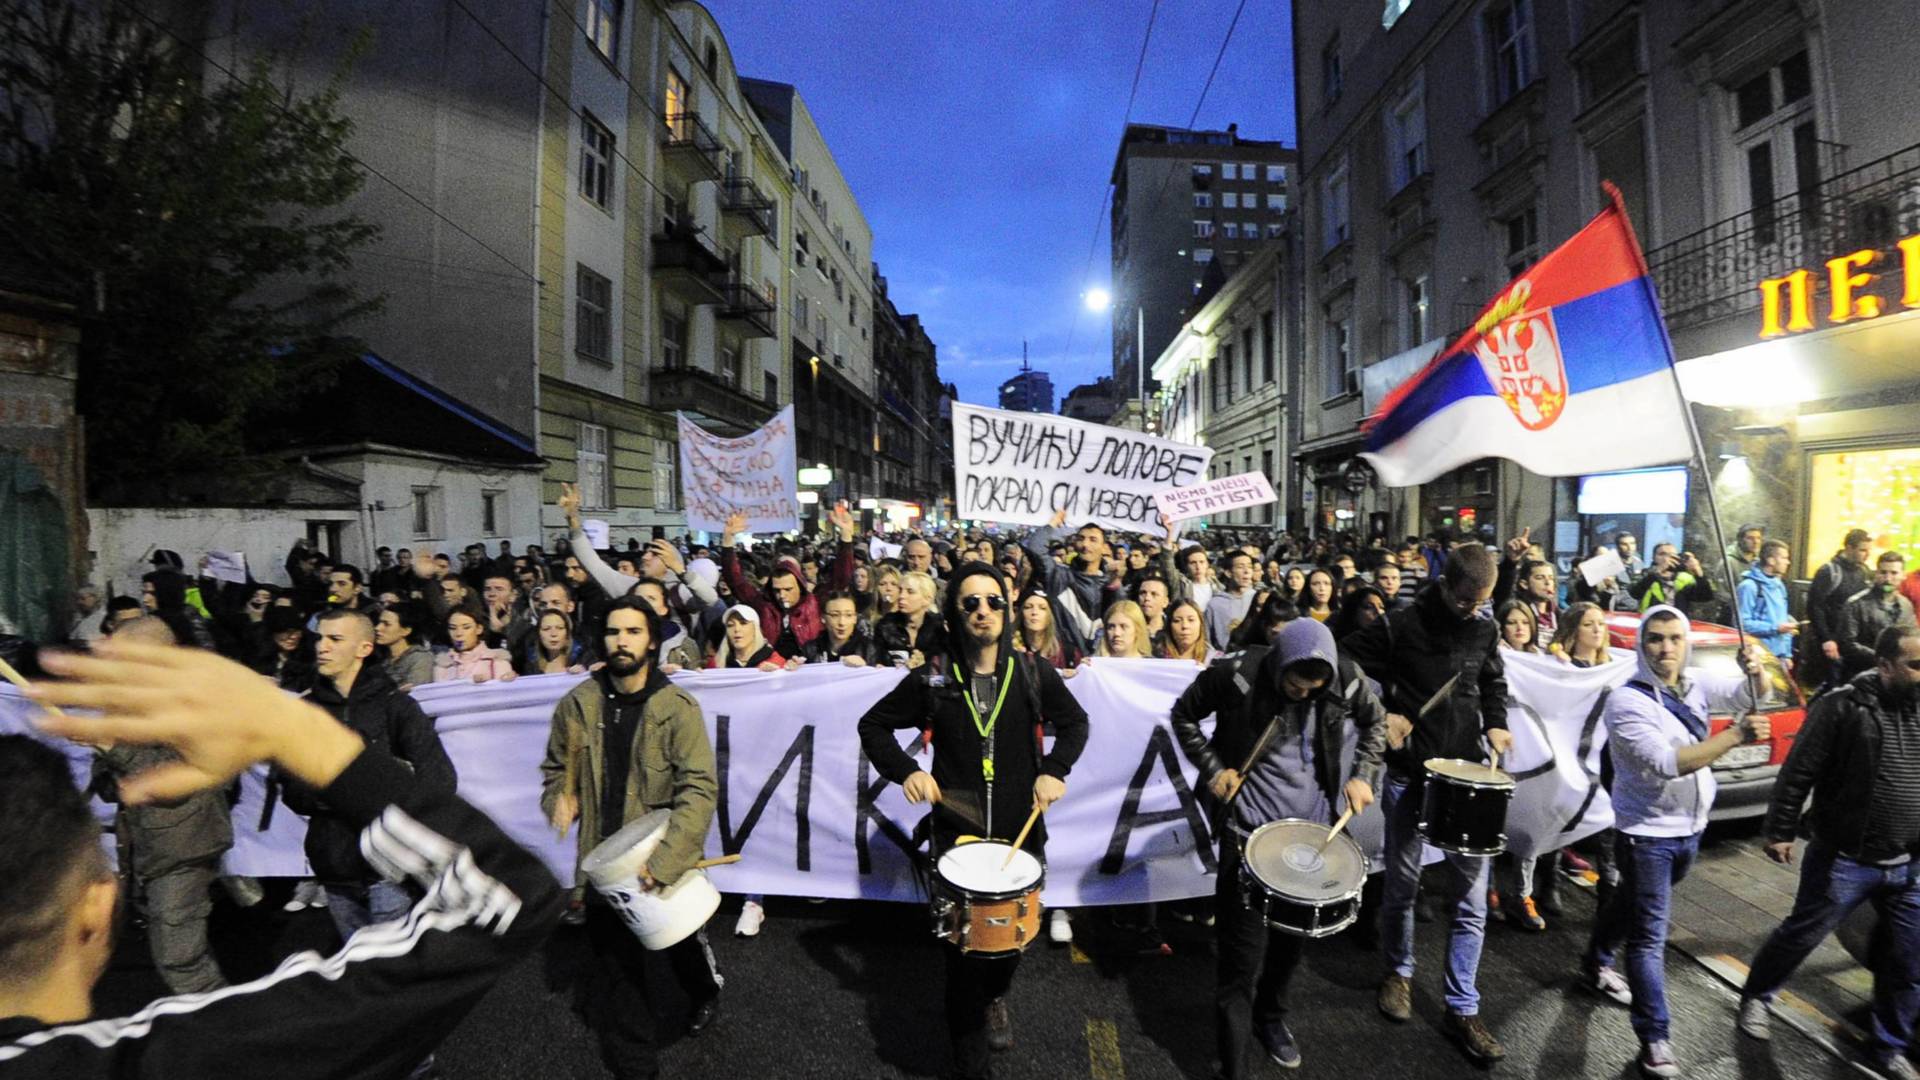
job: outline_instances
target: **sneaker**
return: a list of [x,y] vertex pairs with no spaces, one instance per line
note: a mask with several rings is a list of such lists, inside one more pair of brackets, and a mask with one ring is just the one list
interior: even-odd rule
[[1920,1071],[1911,1060],[1899,1053],[1875,1058],[1873,1068],[1889,1080],[1920,1080]]
[[1048,921],[1048,935],[1051,942],[1056,945],[1062,945],[1070,943],[1073,938],[1071,923],[1067,910],[1063,909],[1055,909],[1050,913]]
[[1768,1041],[1770,1037],[1770,1020],[1771,1010],[1770,1003],[1762,999],[1743,997],[1739,1004],[1736,1022],[1737,1029],[1744,1035],[1757,1041]]
[[1394,1022],[1406,1022],[1412,1017],[1410,978],[1396,974],[1390,974],[1383,981],[1378,992],[1377,1004],[1381,1013]]
[[758,935],[765,920],[765,913],[762,904],[748,900],[743,906],[741,914],[735,926],[735,935],[741,937],[754,937]]
[[1010,1015],[1005,997],[992,999],[988,1007],[987,1017],[988,1025],[988,1043],[991,1050],[1001,1052],[1009,1050],[1013,1044]]
[[283,906],[282,910],[289,913],[302,911],[308,908],[322,907],[326,904],[324,891],[316,881],[309,879],[298,882],[291,897]]
[[1479,1063],[1489,1063],[1501,1060],[1506,1054],[1504,1047],[1485,1026],[1477,1015],[1463,1015],[1449,1011],[1446,1025],[1449,1033],[1460,1043],[1470,1058]]
[[1677,1077],[1680,1073],[1680,1068],[1673,1054],[1669,1040],[1663,1039],[1645,1043],[1637,1059],[1638,1066],[1643,1075],[1656,1078],[1666,1078]]
[[1521,898],[1520,908],[1512,912],[1508,919],[1511,924],[1521,928],[1536,931],[1544,931],[1547,927],[1545,920],[1539,913],[1534,898],[1529,896]]
[[1293,1035],[1283,1021],[1278,1021],[1256,1030],[1256,1037],[1272,1061],[1281,1068],[1294,1069],[1301,1065],[1302,1058]]
[[1593,869],[1591,862],[1570,848],[1560,850],[1560,861],[1562,868],[1580,874],[1592,873]]
[[1588,989],[1622,1006],[1632,1006],[1632,991],[1629,983],[1616,969],[1609,966],[1586,969],[1582,984]]

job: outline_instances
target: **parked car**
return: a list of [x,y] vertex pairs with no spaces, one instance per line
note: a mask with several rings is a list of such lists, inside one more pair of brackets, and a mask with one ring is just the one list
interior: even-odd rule
[[[1709,820],[1726,821],[1765,815],[1775,781],[1806,716],[1806,703],[1799,688],[1780,661],[1756,642],[1762,653],[1765,689],[1759,710],[1770,718],[1771,738],[1731,750],[1712,765],[1719,790]],[[1691,624],[1689,669],[1721,674],[1739,672],[1737,656],[1741,636],[1734,628],[1694,620]],[[1631,613],[1612,613],[1607,616],[1612,646],[1635,651],[1640,617]],[[1719,732],[1736,718],[1717,712],[1710,717],[1710,731]]]

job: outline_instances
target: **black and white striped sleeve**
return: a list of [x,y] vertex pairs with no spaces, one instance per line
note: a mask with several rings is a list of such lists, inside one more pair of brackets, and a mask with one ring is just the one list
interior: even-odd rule
[[366,823],[361,850],[381,874],[415,881],[426,893],[404,920],[363,928],[330,958],[311,952],[293,955],[266,977],[208,993],[162,998],[132,1016],[43,1029],[0,1043],[0,1076],[87,1080],[94,1077],[147,1078],[248,1074],[284,1078],[402,1078],[441,1042],[505,971],[544,942],[563,906],[560,886],[540,861],[506,837],[490,819],[456,796],[424,789],[389,755],[367,751],[322,793],[335,812]]

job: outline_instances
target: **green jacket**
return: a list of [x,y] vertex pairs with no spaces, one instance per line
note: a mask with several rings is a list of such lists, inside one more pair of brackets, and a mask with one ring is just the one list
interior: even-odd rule
[[653,666],[648,677],[653,693],[647,698],[632,746],[620,750],[630,754],[622,822],[604,822],[599,819],[605,778],[604,713],[607,691],[603,673],[586,678],[556,705],[542,771],[542,811],[550,820],[560,793],[572,792],[579,801],[577,836],[579,857],[583,857],[624,824],[656,809],[672,808],[667,833],[648,863],[648,871],[661,885],[671,885],[701,857],[715,808],[718,787],[715,760],[700,707],[691,694],[672,684]]

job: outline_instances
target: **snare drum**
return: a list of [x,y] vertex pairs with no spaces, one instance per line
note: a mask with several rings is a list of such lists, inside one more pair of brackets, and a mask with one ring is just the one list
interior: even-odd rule
[[963,952],[985,957],[1015,955],[1038,939],[1041,913],[1040,895],[1044,886],[1044,868],[1037,857],[999,841],[980,840],[955,845],[939,857],[932,880],[930,912],[934,936],[953,943]]
[[1243,905],[1260,914],[1268,926],[1298,936],[1317,938],[1332,935],[1352,924],[1358,916],[1361,892],[1368,873],[1368,860],[1351,836],[1343,832],[1328,843],[1329,826],[1300,819],[1285,819],[1260,826],[1243,842],[1240,884]]
[[1488,765],[1461,760],[1436,758],[1425,761],[1425,787],[1417,830],[1427,844],[1446,851],[1471,856],[1494,856],[1506,851],[1505,819],[1516,783],[1511,776]]

